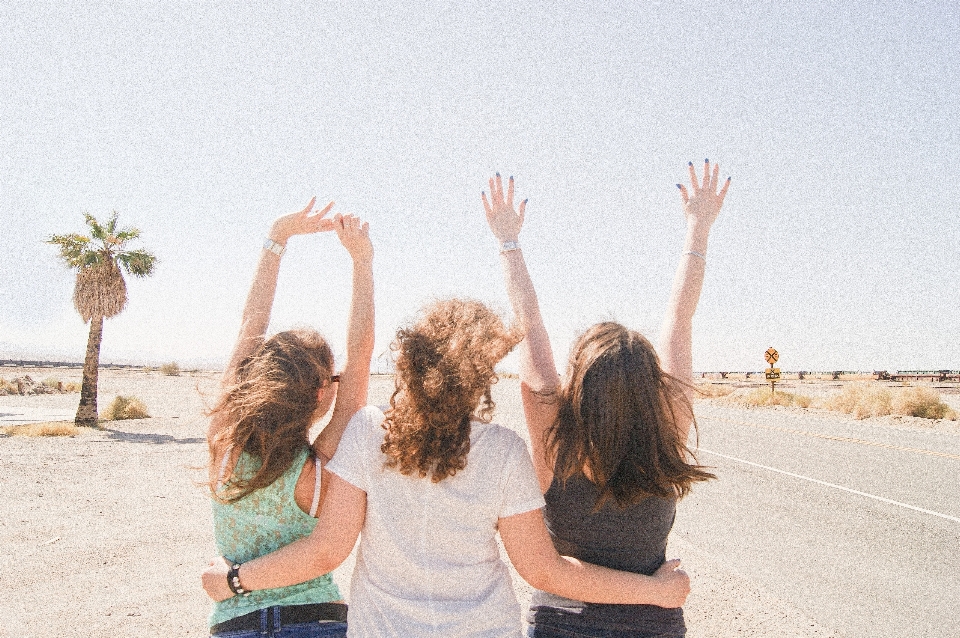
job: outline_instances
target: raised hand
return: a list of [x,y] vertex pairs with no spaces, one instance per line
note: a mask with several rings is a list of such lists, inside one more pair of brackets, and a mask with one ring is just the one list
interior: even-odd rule
[[682,607],[690,591],[690,579],[686,572],[679,568],[681,561],[677,559],[672,559],[665,562],[652,576],[660,583],[663,598],[657,605],[666,608],[675,608]]
[[295,235],[309,234],[334,230],[333,220],[325,217],[334,205],[333,201],[329,202],[326,207],[315,213],[311,213],[317,197],[313,197],[304,209],[298,212],[282,216],[275,220],[270,231],[270,238],[277,243],[285,245],[288,239]]
[[508,189],[505,199],[504,196],[501,176],[498,172],[494,178],[489,179],[490,195],[489,201],[486,193],[482,191],[482,199],[488,223],[494,235],[500,242],[511,241],[516,241],[523,224],[526,200],[520,203],[518,213],[514,208],[514,181],[512,175],[508,181]]
[[689,171],[691,183],[692,195],[683,184],[676,184],[681,192],[685,216],[689,224],[711,226],[716,219],[731,181],[729,177],[725,180],[721,189],[717,193],[719,169],[719,164],[713,164],[712,171],[708,158],[704,164],[704,171],[702,181],[698,179],[693,163],[689,162]]
[[332,221],[332,228],[336,233],[341,243],[347,250],[354,261],[368,261],[373,259],[373,249],[369,234],[369,224],[353,214],[336,214]]

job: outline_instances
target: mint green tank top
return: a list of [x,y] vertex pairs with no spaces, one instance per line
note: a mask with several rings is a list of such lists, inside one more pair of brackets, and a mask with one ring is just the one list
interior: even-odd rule
[[[309,454],[309,448],[305,447],[296,456],[290,468],[273,483],[250,494],[236,502],[228,504],[212,501],[215,542],[220,555],[232,561],[242,563],[271,552],[311,533],[317,520],[301,510],[295,501],[294,492],[300,474]],[[342,598],[329,573],[314,579],[294,586],[254,591],[248,596],[236,596],[215,604],[209,620],[210,626],[256,610],[278,605],[296,605],[338,601]],[[251,476],[260,465],[260,460],[244,452],[240,456],[235,473],[240,476]]]

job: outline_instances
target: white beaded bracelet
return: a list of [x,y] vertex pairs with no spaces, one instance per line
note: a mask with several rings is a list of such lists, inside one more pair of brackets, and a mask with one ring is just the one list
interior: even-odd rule
[[687,251],[682,254],[685,255],[689,255],[698,257],[706,263],[706,259],[705,255],[696,251]]

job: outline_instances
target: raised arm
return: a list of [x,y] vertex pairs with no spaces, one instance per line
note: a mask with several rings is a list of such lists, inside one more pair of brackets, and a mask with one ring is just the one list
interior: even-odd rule
[[[730,182],[729,176],[718,191],[719,164],[714,164],[711,171],[709,160],[705,160],[703,179],[699,180],[692,162],[688,165],[691,184],[690,190],[679,184],[687,226],[683,248],[660,333],[660,357],[664,371],[686,383],[685,391],[692,401],[692,329],[693,317],[698,303],[704,278],[709,232],[719,213]],[[689,426],[681,428],[681,439],[685,443],[689,431]]]
[[347,336],[347,359],[341,375],[334,410],[330,421],[314,442],[314,449],[324,461],[333,457],[346,426],[352,416],[367,403],[371,360],[374,347],[374,289],[372,263],[373,251],[368,224],[351,215],[337,217],[334,221],[334,228],[341,242],[351,255],[353,263],[351,308]]
[[[303,210],[276,218],[266,238],[273,243],[272,250],[264,246],[243,310],[240,331],[229,361],[222,378],[222,388],[234,385],[239,364],[252,353],[263,340],[268,326],[275,295],[282,252],[292,236],[333,230],[333,220],[325,217],[334,205],[332,201],[318,213],[310,214],[317,198],[313,197]],[[210,435],[219,427],[219,419],[215,417],[210,421]]]
[[594,603],[621,604],[647,604],[670,608],[681,607],[690,591],[690,580],[686,573],[679,569],[680,560],[669,560],[651,576],[619,571],[582,562],[576,559],[558,554],[544,524],[541,510],[537,509],[505,518],[499,519],[499,531],[509,558],[520,575],[535,588],[564,597]]
[[527,199],[520,203],[518,213],[514,207],[514,179],[510,176],[505,198],[500,173],[489,180],[490,198],[482,192],[482,199],[488,223],[500,246],[501,260],[508,293],[516,319],[526,335],[519,346],[521,373],[521,393],[525,417],[532,445],[534,465],[541,488],[544,493],[548,490],[553,478],[553,467],[548,457],[545,434],[557,417],[557,393],[559,381],[550,341],[542,319],[536,294],[517,239],[523,223]]

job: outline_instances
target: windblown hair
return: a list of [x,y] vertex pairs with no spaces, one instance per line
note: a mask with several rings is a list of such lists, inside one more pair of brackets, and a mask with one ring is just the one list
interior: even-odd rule
[[500,317],[480,302],[454,299],[436,302],[424,309],[417,323],[400,329],[391,348],[396,354],[395,388],[383,427],[387,430],[380,450],[387,456],[386,465],[406,475],[430,476],[433,482],[439,482],[466,467],[470,444],[471,419],[489,422],[495,407],[491,397],[491,385],[498,380],[494,367],[523,337],[518,332],[506,327]]
[[546,433],[547,448],[554,459],[554,472],[563,482],[587,469],[591,480],[599,489],[596,511],[612,498],[620,508],[637,503],[650,495],[668,498],[681,498],[689,493],[693,483],[717,478],[697,463],[694,454],[681,442],[680,431],[692,422],[696,428],[692,407],[683,390],[683,382],[662,371],[654,347],[641,335],[613,322],[604,322],[589,328],[574,344],[559,396],[558,418]]
[[[318,390],[330,379],[333,368],[333,357],[330,347],[320,334],[311,329],[297,329],[278,333],[261,343],[252,354],[239,364],[234,384],[227,388],[210,414],[226,423],[209,442],[212,476],[210,488],[215,498],[223,502],[234,502],[253,492],[274,482],[289,468],[299,450],[308,443],[308,432],[318,407]],[[260,461],[260,467],[249,477],[238,476],[229,466],[221,483],[216,477],[224,457],[241,449]]]

